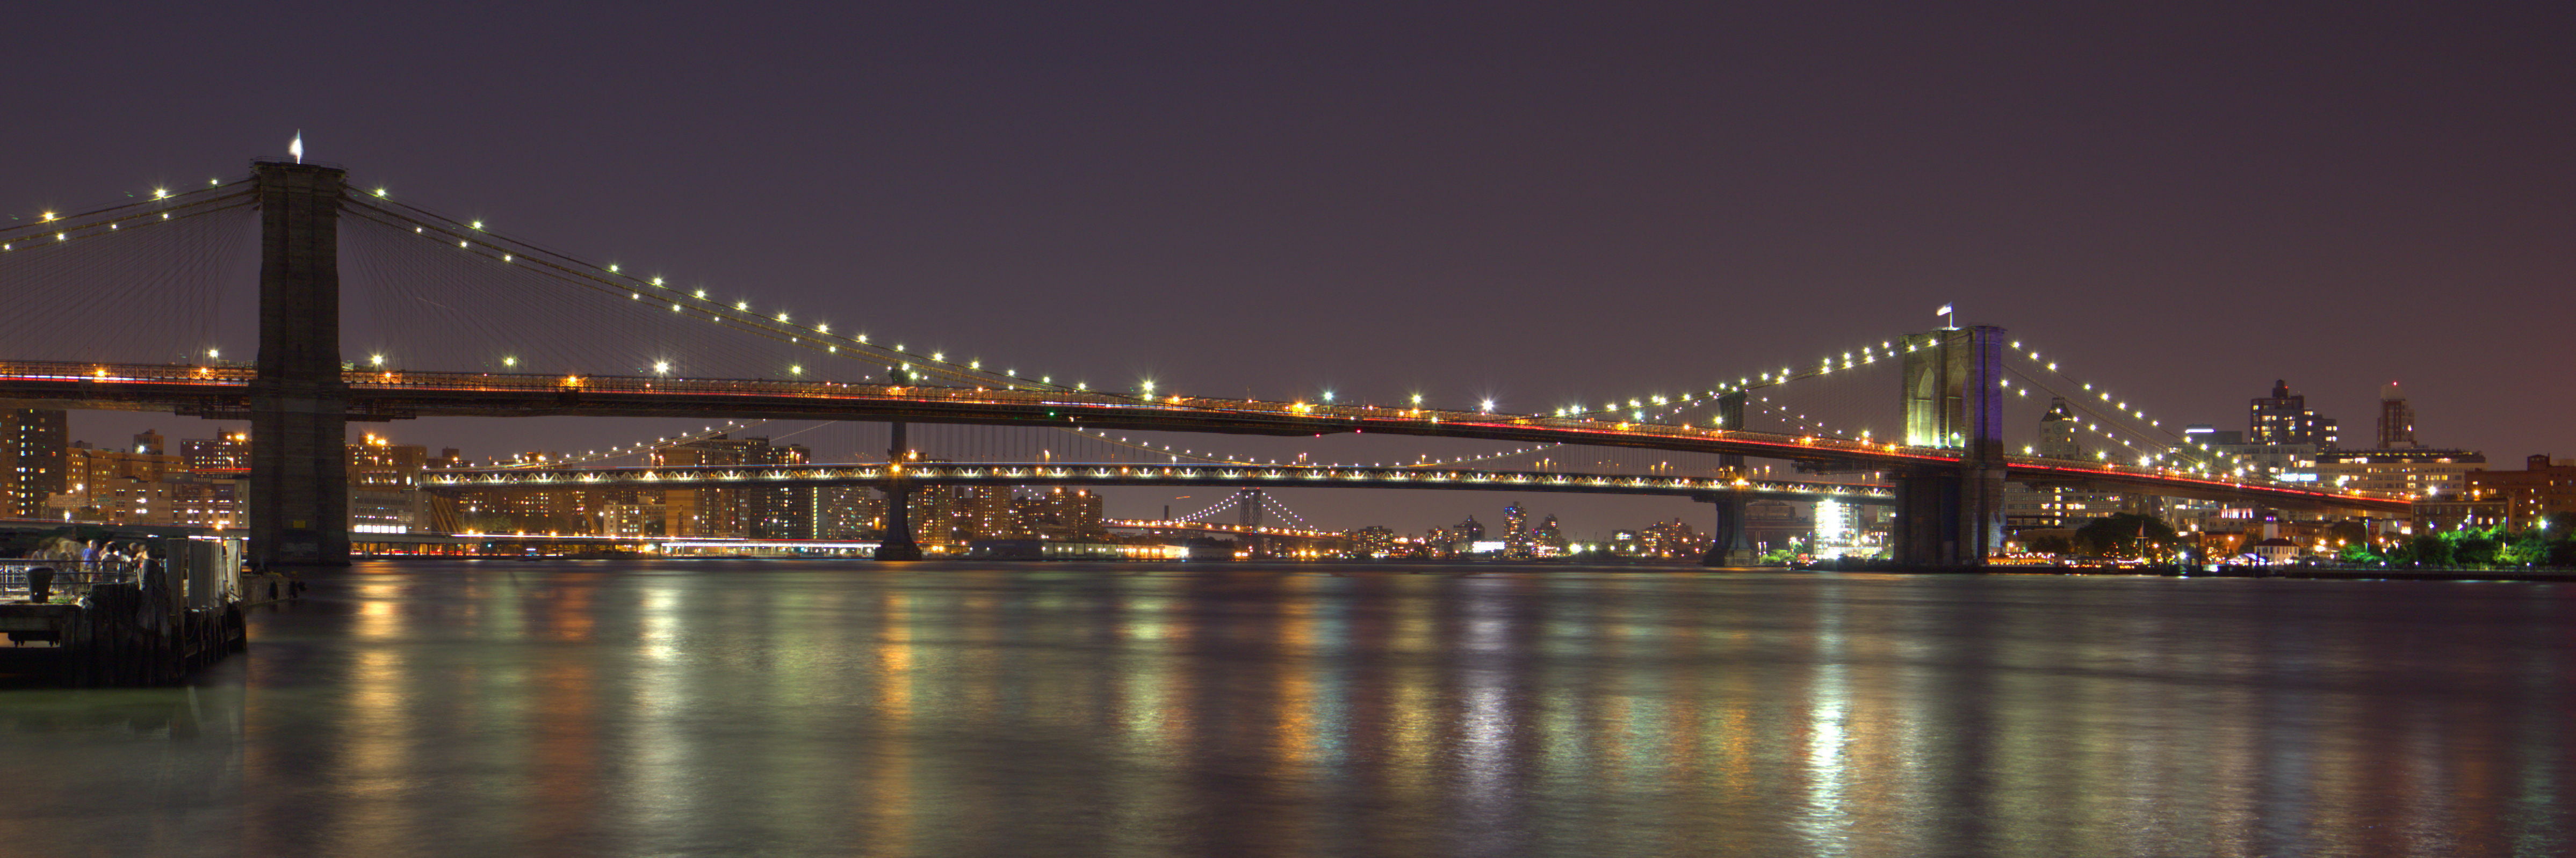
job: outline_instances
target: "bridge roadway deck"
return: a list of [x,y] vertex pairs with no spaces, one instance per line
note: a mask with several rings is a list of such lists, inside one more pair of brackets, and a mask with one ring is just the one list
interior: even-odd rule
[[[1778,459],[1834,469],[1903,473],[1944,470],[1960,460],[1958,450],[1663,424],[1443,410],[1180,397],[1146,398],[1103,393],[764,380],[383,371],[349,371],[350,419],[384,420],[434,416],[598,416],[911,421],[939,423],[1311,436],[1349,432],[1654,449]],[[246,419],[252,371],[249,367],[18,361],[0,363],[0,399],[18,406],[166,411],[222,419]],[[2254,502],[2287,508],[2340,508],[2390,514],[2408,512],[2406,501],[2228,481],[2178,471],[2008,456],[2008,478],[2046,483],[2130,488],[2150,493]]]
[[883,464],[818,464],[758,466],[594,467],[533,469],[491,468],[442,470],[424,474],[424,487],[432,490],[499,489],[562,489],[622,487],[666,488],[843,485],[877,486],[896,474],[922,484],[1005,485],[1211,485],[1232,487],[1475,490],[1699,496],[1725,493],[1760,499],[1815,500],[1830,498],[1858,504],[1892,505],[1894,492],[1885,485],[1739,480],[1699,477],[1508,472],[1389,467],[1267,466],[1089,463],[928,463],[892,469]]

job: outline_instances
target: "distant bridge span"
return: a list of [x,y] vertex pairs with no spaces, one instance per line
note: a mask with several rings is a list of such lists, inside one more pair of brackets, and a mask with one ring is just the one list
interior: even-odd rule
[[921,485],[1204,485],[1259,488],[1423,489],[1654,495],[1696,497],[1723,493],[1752,499],[1813,500],[1832,499],[1856,504],[1893,505],[1895,495],[1889,486],[1816,482],[1734,480],[1706,477],[1508,472],[1397,467],[1086,464],[1063,463],[928,463],[894,468],[884,464],[808,464],[804,465],[449,469],[425,473],[424,486],[432,490],[634,488],[742,488],[831,485],[877,486],[898,478]]

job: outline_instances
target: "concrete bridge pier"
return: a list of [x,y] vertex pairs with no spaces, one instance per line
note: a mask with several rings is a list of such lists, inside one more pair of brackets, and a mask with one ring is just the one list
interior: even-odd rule
[[256,375],[249,388],[251,427],[250,496],[247,503],[250,562],[262,569],[284,566],[346,566],[349,562],[350,538],[345,436],[349,399],[341,368],[335,219],[345,192],[345,170],[301,163],[257,162],[255,170],[262,220],[260,343]]
[[2003,469],[2000,465],[1964,465],[1964,473],[1944,470],[1902,475],[1895,477],[1896,504],[1893,539],[1893,559],[1901,565],[1931,567],[1981,566],[1987,557],[2003,549]]
[[[1746,525],[1747,502],[1742,492],[1696,494],[1693,499],[1716,506],[1716,520],[1712,530],[1711,548],[1701,558],[1702,566],[1751,566],[1757,556],[1750,543]],[[1734,390],[1718,398],[1714,417],[1718,427],[1728,431],[1744,430],[1747,395],[1744,390]],[[1721,476],[1740,479],[1749,478],[1743,455],[1724,454],[1717,457]]]
[[886,505],[883,533],[872,558],[879,561],[915,561],[923,559],[924,554],[916,540],[909,514],[909,499],[916,485],[900,470],[909,457],[905,421],[896,420],[889,423],[891,435],[888,476],[879,489],[885,495]]
[[1751,565],[1757,559],[1747,536],[1746,518],[1748,503],[1741,492],[1695,494],[1694,500],[1712,504],[1716,512],[1710,547],[1700,560],[1701,565],[1712,567],[1735,567]]

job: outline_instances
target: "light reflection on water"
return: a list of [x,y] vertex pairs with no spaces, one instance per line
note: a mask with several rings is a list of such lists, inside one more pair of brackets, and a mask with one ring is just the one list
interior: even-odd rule
[[310,600],[253,617],[254,647],[180,689],[0,692],[1,852],[35,854],[405,854],[1732,855],[2566,854],[2570,592],[2550,585],[1853,576],[1434,566],[917,565],[704,563],[372,564],[318,581]]

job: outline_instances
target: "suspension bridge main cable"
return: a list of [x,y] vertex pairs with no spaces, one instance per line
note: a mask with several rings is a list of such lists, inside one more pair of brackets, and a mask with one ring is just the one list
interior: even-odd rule
[[248,222],[236,216],[256,204],[256,191],[244,180],[216,180],[203,187],[175,192],[162,187],[136,200],[71,213],[43,212],[31,222],[0,226],[0,299],[6,299],[18,324],[7,347],[26,355],[58,359],[206,364],[220,359],[211,336],[222,306],[224,280],[255,245],[247,228],[225,235]]
[[1050,379],[1031,379],[982,368],[980,359],[962,364],[946,360],[944,353],[924,355],[869,342],[865,334],[834,334],[827,323],[800,324],[786,311],[773,316],[751,311],[747,300],[729,305],[706,297],[703,290],[692,291],[669,287],[663,278],[624,274],[620,265],[594,263],[531,242],[480,228],[480,222],[452,218],[382,196],[352,196],[356,204],[343,209],[393,226],[408,226],[425,239],[447,242],[502,264],[524,265],[552,279],[632,301],[651,300],[741,332],[824,355],[862,361],[883,367],[902,367],[964,385],[1025,390],[1082,390],[1085,386],[1053,384]]

